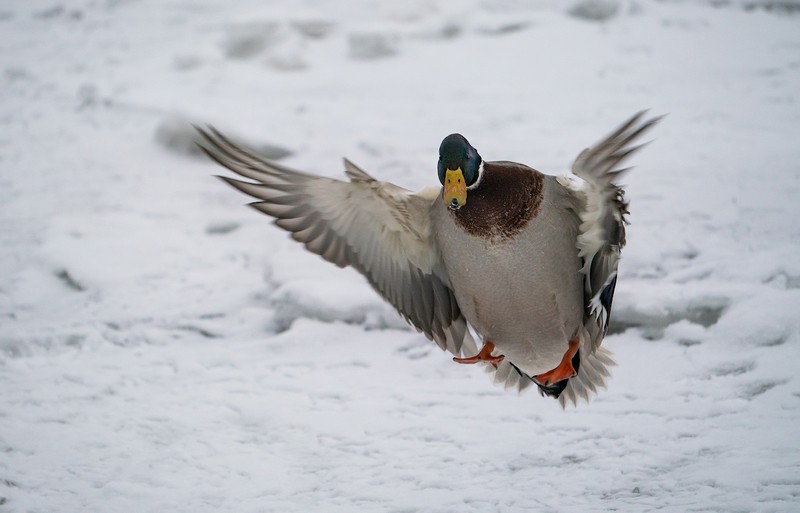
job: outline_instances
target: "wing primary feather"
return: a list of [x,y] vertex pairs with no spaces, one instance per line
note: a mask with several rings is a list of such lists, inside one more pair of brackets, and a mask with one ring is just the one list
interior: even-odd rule
[[354,182],[375,182],[376,180],[362,169],[346,158],[344,158],[345,174]]
[[429,213],[437,197],[426,191],[417,195],[399,187],[378,181],[349,160],[344,160],[345,173],[351,181],[347,182],[307,174],[275,163],[237,145],[212,126],[195,127],[202,138],[199,146],[210,159],[252,182],[221,176],[228,185],[259,200],[251,203],[251,207],[273,217],[276,225],[290,232],[294,239],[304,244],[308,250],[339,266],[351,265],[364,275],[371,286],[391,304],[405,320],[442,348],[460,356],[465,346],[474,351],[475,343],[453,294],[431,231]]
[[228,155],[233,159],[252,166],[256,169],[269,174],[279,172],[286,173],[301,174],[305,175],[305,173],[283,166],[273,161],[262,158],[234,143],[215,128],[209,125],[208,129],[213,133],[214,137],[213,143],[217,149]]
[[[577,242],[579,253],[585,264],[581,271],[584,275],[585,302],[584,327],[588,342],[586,348],[594,355],[600,354],[599,349],[608,327],[621,249],[625,244],[625,226],[627,222],[628,206],[623,190],[617,182],[630,168],[617,168],[620,164],[648,144],[636,142],[664,116],[645,119],[646,111],[641,111],[629,119],[599,143],[580,152],[573,166],[573,172],[585,181],[584,188],[574,191],[581,201],[579,233]],[[587,377],[584,381],[576,380],[575,385],[567,388],[564,397],[574,401],[587,394],[598,381]],[[600,361],[596,368],[601,369],[606,362]]]
[[[213,136],[202,129],[198,129],[199,133],[211,146],[215,153],[217,153],[223,157],[218,158],[211,155],[213,159],[224,166],[238,172],[230,166],[240,166],[248,168],[253,171],[256,171],[256,176],[250,177],[257,180],[261,174],[260,170],[255,167],[252,163],[246,162],[247,159],[243,159],[237,152],[231,149],[231,145],[223,144],[227,140],[223,138],[219,139],[219,135]],[[201,148],[205,150],[208,155],[213,152],[201,145]],[[215,134],[220,134],[211,127],[208,128]],[[258,164],[264,165],[264,161],[256,160]]]

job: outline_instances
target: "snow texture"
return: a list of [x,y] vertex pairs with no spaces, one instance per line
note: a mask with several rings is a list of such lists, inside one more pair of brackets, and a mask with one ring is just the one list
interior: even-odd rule
[[[414,512],[561,511],[800,512],[800,313],[800,3],[789,1],[500,0],[376,2],[350,1],[5,0],[0,9],[0,512]],[[578,153],[642,107],[668,114],[626,178],[632,213],[606,345],[619,361],[607,389],[591,403],[563,411],[555,400],[495,389],[480,368],[459,365],[404,324],[353,269],[340,270],[309,253],[244,203],[248,200],[212,177],[221,167],[188,155],[187,132],[175,120],[211,123],[291,156],[281,161],[300,169],[341,178],[343,155],[378,177],[412,189],[436,184],[437,145],[449,132],[463,132],[488,160],[519,160],[551,174],[565,173]]]

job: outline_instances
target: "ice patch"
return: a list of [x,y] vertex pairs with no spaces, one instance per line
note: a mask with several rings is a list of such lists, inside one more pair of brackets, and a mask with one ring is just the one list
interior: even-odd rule
[[[621,333],[630,328],[637,328],[642,330],[642,336],[650,340],[662,339],[666,328],[674,324],[678,323],[685,328],[689,325],[696,325],[698,329],[693,330],[693,335],[699,335],[707,328],[717,323],[727,307],[728,301],[720,297],[709,297],[700,299],[686,300],[675,300],[663,303],[654,308],[645,304],[629,305],[624,307],[612,308],[611,320],[609,326],[609,334]],[[686,341],[695,340],[690,336]]]
[[768,0],[745,1],[740,2],[746,11],[753,11],[762,10],[770,13],[782,15],[795,15],[800,13],[800,2],[791,0],[780,1]]
[[336,26],[335,22],[314,18],[304,19],[257,20],[232,25],[226,29],[221,48],[226,58],[237,60],[257,60],[276,70],[283,71],[299,71],[310,67],[309,55],[314,49],[313,44],[318,45],[331,34]]
[[350,34],[348,38],[349,55],[354,59],[361,60],[374,60],[394,56],[399,52],[400,38],[397,34],[373,31],[369,32],[355,32]]
[[209,223],[206,227],[205,232],[210,235],[226,235],[238,229],[241,225],[241,223],[233,221],[222,221],[218,222]]
[[620,9],[619,2],[615,0],[582,0],[570,7],[567,12],[571,16],[580,19],[590,21],[605,21],[615,16]]
[[300,33],[309,39],[318,40],[324,39],[332,33],[336,26],[334,22],[316,19],[309,19],[305,20],[295,20],[291,21],[291,25]]
[[251,22],[233,25],[226,30],[225,37],[221,44],[222,49],[226,57],[234,59],[247,59],[260,54],[287,36],[280,23],[273,21],[251,21]]

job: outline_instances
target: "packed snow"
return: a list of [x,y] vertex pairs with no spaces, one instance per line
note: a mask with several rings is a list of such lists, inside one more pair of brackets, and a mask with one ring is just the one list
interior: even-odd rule
[[[800,296],[800,4],[792,1],[501,0],[372,2],[349,1],[9,0],[0,3],[0,512],[438,512],[541,511],[800,512],[800,507]],[[413,190],[436,184],[437,145],[449,132],[462,132],[487,160],[516,160],[551,174],[567,174],[576,155],[642,107],[666,116],[625,178],[632,216],[606,345],[618,360],[608,387],[590,403],[566,409],[534,392],[518,395],[495,387],[480,368],[459,365],[403,322],[352,268],[341,270],[306,251],[245,203],[250,200],[211,176],[226,171],[195,152],[192,124],[213,124],[254,149],[297,169],[342,178],[342,155],[376,176]]]

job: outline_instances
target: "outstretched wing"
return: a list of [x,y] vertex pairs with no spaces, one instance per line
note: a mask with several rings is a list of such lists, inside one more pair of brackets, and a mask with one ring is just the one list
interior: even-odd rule
[[442,267],[438,250],[431,234],[429,211],[439,192],[433,190],[417,194],[388,183],[378,181],[345,159],[345,171],[350,180],[346,182],[297,171],[258,156],[234,144],[210,126],[207,130],[197,128],[205,142],[200,146],[213,160],[250,181],[220,177],[233,187],[259,200],[250,206],[275,218],[275,223],[312,252],[341,267],[351,265],[363,274],[378,293],[391,304],[412,325],[443,348],[458,356],[463,352],[474,354],[477,350]]
[[579,254],[585,264],[581,270],[585,277],[586,316],[595,322],[597,326],[588,326],[592,341],[592,349],[599,347],[607,330],[616,281],[621,248],[625,246],[625,228],[628,204],[624,197],[624,191],[616,182],[627,169],[619,168],[621,162],[641,148],[643,144],[636,144],[637,140],[661,119],[660,117],[644,120],[645,110],[638,113],[598,144],[581,152],[573,165],[572,172],[586,182],[581,190],[584,201],[584,207],[580,214],[581,223],[577,243]]

